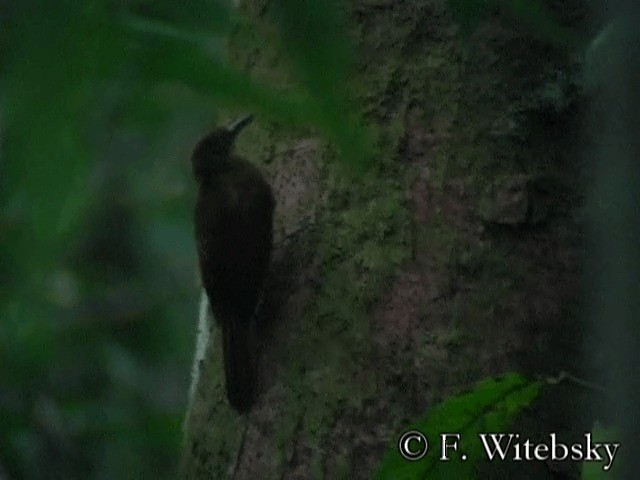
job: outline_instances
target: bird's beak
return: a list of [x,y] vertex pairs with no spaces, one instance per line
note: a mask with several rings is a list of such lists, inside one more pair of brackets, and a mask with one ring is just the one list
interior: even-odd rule
[[253,120],[253,114],[248,116],[244,117],[233,122],[227,126],[228,131],[235,137]]

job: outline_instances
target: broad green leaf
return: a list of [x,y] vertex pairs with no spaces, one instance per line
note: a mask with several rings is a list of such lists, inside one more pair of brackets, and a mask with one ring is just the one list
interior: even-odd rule
[[[399,480],[427,479],[432,480],[458,478],[463,479],[472,478],[474,461],[483,458],[482,444],[478,435],[482,433],[505,432],[522,409],[530,404],[537,398],[541,383],[528,381],[518,374],[508,374],[498,379],[490,378],[478,384],[473,391],[451,398],[433,408],[423,419],[407,427],[405,431],[418,430],[427,437],[430,447],[426,455],[418,461],[409,461],[403,458],[398,449],[399,435],[393,440],[379,467],[375,477],[378,480],[388,479]],[[439,461],[441,436],[444,433],[461,434],[457,453],[450,449],[450,461]],[[468,457],[464,462],[459,458],[463,453]]]

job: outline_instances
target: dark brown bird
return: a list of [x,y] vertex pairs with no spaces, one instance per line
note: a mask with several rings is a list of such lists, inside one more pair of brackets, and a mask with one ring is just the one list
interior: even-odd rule
[[223,128],[218,128],[198,142],[192,154],[192,166],[199,189],[195,211],[195,227],[201,277],[212,311],[222,331],[223,349],[227,396],[231,405],[241,413],[248,412],[254,399],[257,345],[254,326],[256,309],[259,302],[262,287],[269,265],[273,239],[273,212],[275,203],[271,187],[258,169],[246,160],[232,153],[234,141],[241,130],[253,120],[251,115]]

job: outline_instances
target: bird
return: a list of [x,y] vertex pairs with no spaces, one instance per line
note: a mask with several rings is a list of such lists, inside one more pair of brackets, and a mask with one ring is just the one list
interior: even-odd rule
[[260,170],[249,161],[234,154],[233,149],[237,136],[254,118],[250,115],[213,131],[197,142],[191,157],[193,172],[198,188],[194,218],[198,260],[202,283],[212,312],[221,330],[226,392],[230,405],[239,413],[247,413],[254,402],[257,360],[256,318],[264,281],[268,272],[273,244],[273,214],[276,202],[271,187]]

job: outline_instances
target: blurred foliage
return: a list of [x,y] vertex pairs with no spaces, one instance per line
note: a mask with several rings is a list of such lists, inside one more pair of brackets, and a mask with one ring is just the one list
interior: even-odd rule
[[252,111],[286,126],[314,125],[334,141],[352,165],[363,166],[370,157],[370,139],[351,110],[346,79],[351,59],[336,5],[332,2],[278,2],[275,20],[282,34],[284,52],[291,57],[301,85],[286,92],[253,82],[245,73],[231,68],[225,60],[226,39],[240,15],[227,2],[198,0],[187,5],[169,1],[127,0],[27,0],[0,4],[1,87],[0,114],[2,141],[0,153],[0,377],[0,469],[11,478],[173,478],[178,457],[196,318],[198,289],[191,221],[193,193],[188,157],[196,138],[210,127],[218,106],[231,106]]

